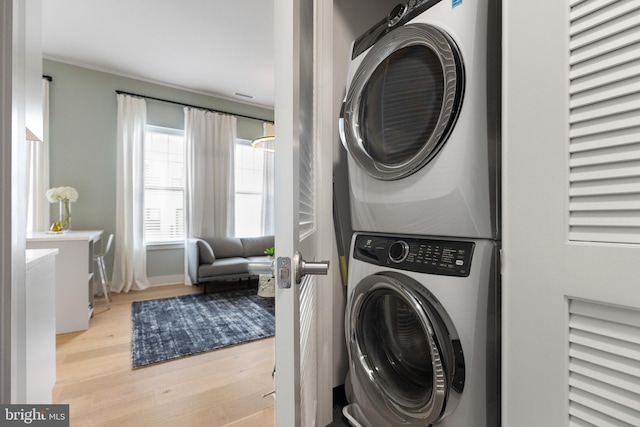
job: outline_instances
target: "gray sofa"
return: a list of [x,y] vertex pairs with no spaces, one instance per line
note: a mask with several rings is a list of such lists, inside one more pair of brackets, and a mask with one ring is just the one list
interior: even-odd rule
[[266,249],[274,247],[274,236],[264,236],[260,237],[245,237],[241,238],[229,237],[215,237],[189,238],[187,242],[188,268],[188,273],[193,284],[203,284],[206,292],[207,283],[237,279],[250,279],[257,276],[248,271],[250,262],[270,261],[269,257],[264,253]]

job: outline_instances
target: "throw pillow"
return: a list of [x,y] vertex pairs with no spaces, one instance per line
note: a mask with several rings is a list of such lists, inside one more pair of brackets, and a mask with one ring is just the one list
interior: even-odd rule
[[213,250],[210,245],[206,241],[202,240],[197,240],[197,244],[199,255],[199,260],[201,264],[213,264],[215,260],[215,256]]

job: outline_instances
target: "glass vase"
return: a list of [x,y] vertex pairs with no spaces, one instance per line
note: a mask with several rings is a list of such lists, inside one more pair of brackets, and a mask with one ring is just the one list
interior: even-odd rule
[[69,199],[59,200],[59,221],[61,225],[61,231],[67,231],[71,229],[71,205]]

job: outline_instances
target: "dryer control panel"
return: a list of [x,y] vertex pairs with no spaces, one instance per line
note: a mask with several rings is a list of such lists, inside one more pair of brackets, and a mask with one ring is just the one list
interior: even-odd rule
[[377,23],[366,32],[357,38],[354,42],[352,52],[352,59],[354,59],[376,43],[382,37],[395,28],[400,27],[442,0],[409,0],[402,4],[399,4],[392,9],[387,16]]
[[353,256],[358,260],[381,266],[386,266],[397,269],[429,274],[465,277],[469,276],[475,243],[469,241],[447,240],[405,237],[381,236],[361,234],[356,236]]

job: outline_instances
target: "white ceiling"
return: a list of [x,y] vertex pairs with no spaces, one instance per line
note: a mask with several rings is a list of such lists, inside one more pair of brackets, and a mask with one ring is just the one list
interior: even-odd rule
[[[45,58],[207,94],[263,106],[274,107],[273,26],[273,0],[43,0],[43,53]],[[248,98],[238,94],[248,95],[253,98]]]

